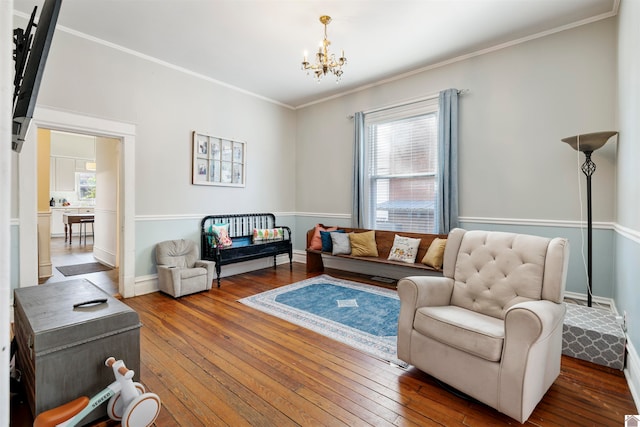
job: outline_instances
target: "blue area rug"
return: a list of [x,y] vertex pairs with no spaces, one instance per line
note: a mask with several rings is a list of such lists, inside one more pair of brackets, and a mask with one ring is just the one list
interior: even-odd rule
[[314,331],[344,343],[379,358],[404,367],[408,365],[397,359],[397,331],[400,303],[396,291],[378,287],[335,278],[327,275],[322,275],[239,300],[241,303]]

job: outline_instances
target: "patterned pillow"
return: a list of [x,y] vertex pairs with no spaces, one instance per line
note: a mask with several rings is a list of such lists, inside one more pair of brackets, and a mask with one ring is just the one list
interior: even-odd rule
[[435,238],[431,244],[425,255],[422,260],[423,264],[430,266],[438,270],[442,268],[444,252],[446,245],[447,239]]
[[[220,223],[218,224],[214,224],[209,226],[209,232],[210,232],[216,235],[217,239],[220,243],[221,247],[228,247],[232,246],[232,241],[228,233],[229,227],[229,223]],[[211,242],[212,247],[216,247],[216,241]]]
[[398,261],[408,263],[414,263],[417,255],[421,239],[417,238],[411,238],[403,236],[395,235],[394,239],[394,243],[388,257],[388,260]]
[[284,236],[283,229],[281,228],[265,229],[261,229],[253,228],[253,242],[259,241],[270,240],[283,240]]
[[337,230],[335,231],[320,231],[321,238],[322,242],[322,249],[320,249],[324,252],[332,252],[333,249],[333,245],[330,233],[334,232],[343,233],[346,231],[342,230]]

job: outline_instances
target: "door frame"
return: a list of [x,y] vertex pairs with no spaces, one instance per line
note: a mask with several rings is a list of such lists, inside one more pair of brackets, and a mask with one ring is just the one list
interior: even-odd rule
[[20,232],[20,287],[32,286],[38,284],[38,260],[32,255],[38,253],[37,232],[37,129],[40,128],[114,138],[119,140],[119,154],[118,213],[118,222],[120,226],[118,239],[120,243],[118,252],[119,276],[119,292],[122,297],[126,298],[135,296],[135,138],[136,126],[132,124],[105,119],[38,106],[35,110],[33,121],[18,162],[19,171],[18,175]]

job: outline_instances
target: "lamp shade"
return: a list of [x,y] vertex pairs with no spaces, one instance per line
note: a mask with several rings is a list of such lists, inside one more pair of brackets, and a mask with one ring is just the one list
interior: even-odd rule
[[563,138],[562,141],[568,143],[572,148],[583,152],[590,151],[594,151],[600,148],[613,136],[619,133],[615,131],[602,131],[604,132],[599,132],[584,134]]

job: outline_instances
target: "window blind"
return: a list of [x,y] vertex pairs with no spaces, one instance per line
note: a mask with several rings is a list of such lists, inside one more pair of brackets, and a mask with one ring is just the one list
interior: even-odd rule
[[437,196],[437,170],[438,164],[437,141],[438,116],[437,109],[437,100],[430,100],[365,115],[365,136],[366,146],[365,160],[367,176],[365,194],[365,217],[367,228],[396,231],[432,233],[438,228],[435,222],[435,211]]

